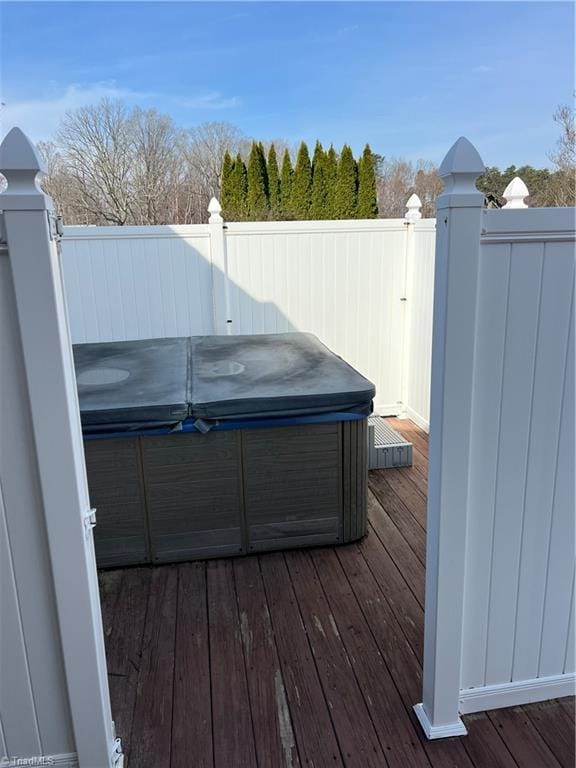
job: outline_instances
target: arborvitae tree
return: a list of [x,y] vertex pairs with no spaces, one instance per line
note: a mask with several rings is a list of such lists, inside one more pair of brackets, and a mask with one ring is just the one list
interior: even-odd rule
[[306,144],[302,142],[298,151],[292,184],[291,203],[292,211],[296,219],[308,219],[311,199],[311,184],[312,178],[311,166],[308,148]]
[[336,194],[337,184],[338,158],[337,154],[332,145],[326,154],[325,163],[326,203],[326,219],[332,219],[336,218]]
[[320,142],[316,141],[312,164],[312,178],[311,201],[309,217],[312,219],[324,219],[328,217],[327,204],[327,191],[325,171],[326,159],[326,155]]
[[348,145],[344,145],[339,159],[336,189],[336,197],[335,201],[337,218],[344,219],[354,218],[356,216],[357,204],[357,166],[350,148]]
[[361,158],[358,164],[358,185],[357,218],[376,218],[378,214],[377,196],[374,157],[369,145],[366,144]]
[[280,184],[280,208],[282,219],[289,219],[293,218],[291,206],[291,200],[293,173],[292,163],[288,149],[285,149],[282,162]]
[[267,181],[266,162],[262,145],[253,141],[248,163],[248,189],[247,202],[248,214],[251,220],[262,220],[268,218],[269,206],[267,190]]
[[270,212],[272,219],[276,220],[280,218],[281,212],[280,185],[280,179],[276,153],[274,144],[271,144],[268,156],[268,185]]
[[224,157],[221,174],[221,178],[220,201],[223,211],[224,218],[230,219],[232,213],[234,209],[234,163],[228,151],[226,151]]
[[238,154],[234,162],[232,177],[232,186],[233,192],[232,196],[230,220],[241,220],[245,219],[247,212],[247,191],[248,187],[247,180],[247,172],[245,164],[240,154]]

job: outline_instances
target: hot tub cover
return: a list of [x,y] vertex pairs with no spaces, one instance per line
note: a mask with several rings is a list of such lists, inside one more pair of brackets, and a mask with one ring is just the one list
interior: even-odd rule
[[204,336],[75,345],[74,354],[82,424],[91,431],[141,429],[162,425],[174,425],[189,418],[205,421],[255,419],[346,412],[369,415],[375,391],[373,384],[327,348],[312,333],[292,333],[228,336]]
[[191,415],[197,418],[212,419],[250,418],[323,413],[334,411],[370,413],[375,392],[374,385],[343,360],[332,352],[311,333],[292,332],[277,334],[191,337],[191,386],[192,392]]
[[78,344],[73,348],[82,425],[93,426],[111,424],[129,426],[151,423],[155,424],[179,422],[187,417],[189,412],[189,340],[183,337],[119,342]]

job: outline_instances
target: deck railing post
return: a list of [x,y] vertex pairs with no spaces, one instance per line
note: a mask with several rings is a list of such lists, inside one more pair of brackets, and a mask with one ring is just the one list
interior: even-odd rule
[[0,195],[0,208],[3,212],[29,398],[38,472],[58,618],[58,624],[75,742],[79,765],[107,768],[120,765],[122,760],[119,742],[115,741],[111,716],[102,625],[77,393],[58,249],[58,223],[53,215],[51,201],[37,185],[43,168],[32,144],[19,129],[13,128],[0,145],[0,170],[9,182],[6,191]]
[[475,324],[481,225],[484,196],[475,188],[475,181],[485,168],[477,151],[467,139],[461,137],[449,151],[438,171],[446,186],[437,203],[431,405],[429,484],[427,538],[424,666],[423,675],[423,701],[414,708],[428,739],[466,734],[466,729],[459,716],[459,703],[467,515]]
[[225,223],[221,214],[222,208],[217,199],[213,197],[208,205],[210,234],[210,245],[212,272],[213,325],[215,334],[232,334],[232,320],[230,316],[230,306],[228,272],[226,246]]

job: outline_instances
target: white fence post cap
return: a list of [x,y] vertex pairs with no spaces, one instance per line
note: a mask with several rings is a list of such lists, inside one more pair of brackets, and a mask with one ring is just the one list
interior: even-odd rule
[[422,218],[421,210],[422,204],[420,199],[417,194],[413,193],[408,200],[406,204],[406,212],[404,218],[407,220],[417,220]]
[[209,214],[210,212],[209,223],[222,222],[223,220],[221,215],[222,208],[218,200],[214,197],[212,197],[209,204],[208,209]]
[[10,130],[0,145],[0,171],[6,178],[8,186],[6,190],[0,194],[0,208],[6,210],[35,210],[47,208],[52,209],[51,198],[43,192],[39,185],[39,181],[46,172],[45,166],[33,144],[20,128],[15,127]]
[[507,186],[503,193],[506,203],[502,208],[512,208],[516,209],[523,208],[528,208],[528,205],[524,202],[525,198],[529,196],[529,191],[526,185],[520,177],[515,177]]

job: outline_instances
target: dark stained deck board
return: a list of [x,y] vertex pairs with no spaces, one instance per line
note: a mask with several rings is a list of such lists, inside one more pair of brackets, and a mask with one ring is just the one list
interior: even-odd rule
[[407,541],[388,515],[387,508],[383,506],[375,495],[369,492],[369,518],[370,524],[392,559],[396,564],[403,578],[421,607],[424,608],[425,568]]
[[206,572],[205,563],[194,562],[178,565],[178,592],[174,679],[174,703],[171,750],[172,757],[171,768],[189,768],[192,755],[195,768],[213,768],[212,712]]
[[415,720],[412,705],[421,698],[427,436],[410,421],[391,419],[391,425],[414,443],[414,467],[370,472],[371,534],[361,542],[340,547],[153,568],[131,568],[99,574],[113,713],[130,768],[184,768],[200,766],[208,768],[284,768],[370,765],[414,768],[555,768],[574,765],[574,698],[463,717],[470,733],[466,738],[427,742]]
[[[128,742],[132,726],[135,707],[150,584],[150,570],[139,568],[115,571],[110,574],[122,574],[122,579],[118,586],[118,595],[115,605],[113,624],[107,632],[107,653],[110,687],[111,704],[117,733]],[[126,760],[130,759],[128,745],[125,750]]]
[[392,486],[386,478],[386,470],[378,470],[370,473],[369,490],[376,495],[381,505],[383,505],[389,517],[416,555],[424,567],[426,556],[426,532],[399,497]]
[[463,718],[469,733],[463,741],[463,745],[475,766],[493,766],[493,768],[516,768],[517,764],[497,730],[488,716],[484,713],[476,713]]
[[242,641],[244,650],[258,764],[259,768],[298,768],[300,764],[285,686],[279,660],[268,606],[258,560],[254,558],[241,558],[234,561],[234,573],[239,612]]
[[150,588],[137,687],[136,702],[133,716],[130,746],[131,764],[143,768],[169,768],[171,760],[171,741],[175,639],[178,575],[176,567],[159,567],[150,571]]
[[260,556],[260,564],[266,591],[278,654],[280,661],[300,758],[303,765],[324,768],[344,766],[329,710],[318,675],[317,670],[284,558],[281,553]]
[[[418,659],[421,660],[423,655],[423,612],[422,607],[415,597],[390,554],[372,528],[371,533],[361,542],[360,547],[363,556],[386,597]],[[371,505],[371,501],[369,497],[369,510]]]
[[336,734],[345,764],[353,768],[369,767],[380,768],[386,765],[386,759],[374,728],[362,693],[316,572],[311,561],[309,552],[304,551],[286,552],[286,561],[326,698],[329,705]]
[[334,550],[317,550],[310,554],[324,591],[338,632],[365,700],[373,725],[391,768],[404,768],[407,762],[410,766],[428,768],[430,764],[419,738],[415,725],[407,718],[398,718],[398,711],[403,709],[404,704],[354,593]]
[[433,768],[472,768],[472,764],[460,740],[454,739],[428,742],[423,735],[413,713],[413,705],[421,696],[422,673],[420,660],[415,654],[387,598],[387,594],[377,582],[362,554],[362,544],[338,549],[337,555],[346,573],[355,595],[396,686],[404,705],[406,719],[411,721]]
[[412,481],[407,469],[401,468],[392,468],[384,471],[382,470],[369,473],[369,477],[371,480],[373,475],[384,476],[386,481],[390,486],[397,497],[403,503],[420,526],[424,532],[426,531],[427,497],[421,493]]
[[523,768],[558,768],[560,764],[532,724],[525,707],[516,707],[512,708],[492,710],[487,713],[489,717],[518,764]]
[[525,708],[526,713],[540,735],[563,768],[573,768],[576,763],[574,732],[574,716],[569,714],[567,710],[559,700],[553,700],[530,705]]
[[232,560],[215,560],[207,563],[208,605],[210,641],[210,666],[212,689],[214,764],[218,768],[227,768],[238,765],[252,768],[257,766],[252,719],[234,580]]
[[115,610],[119,599],[121,583],[125,573],[121,570],[103,571],[98,574],[99,589],[101,606],[102,623],[105,638],[109,637],[113,631]]

